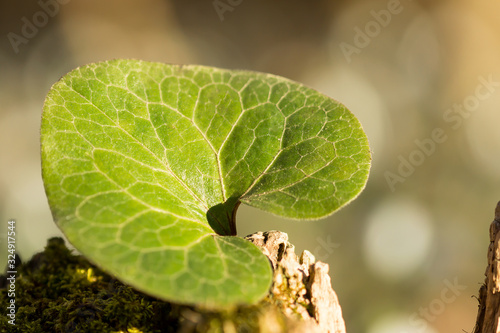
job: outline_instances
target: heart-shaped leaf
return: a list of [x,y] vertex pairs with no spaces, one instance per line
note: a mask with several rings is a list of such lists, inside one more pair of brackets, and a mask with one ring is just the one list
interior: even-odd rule
[[200,66],[180,66],[132,60],[114,60],[81,67],[69,73],[53,86],[45,101],[41,132],[43,179],[54,219],[72,244],[97,265],[140,290],[167,300],[216,307],[256,302],[266,294],[271,282],[272,272],[267,258],[251,243],[235,236],[235,212],[241,202],[288,218],[311,219],[327,216],[356,197],[365,185],[370,167],[370,155],[367,139],[357,119],[341,104],[309,88],[284,78],[256,72],[226,70]]

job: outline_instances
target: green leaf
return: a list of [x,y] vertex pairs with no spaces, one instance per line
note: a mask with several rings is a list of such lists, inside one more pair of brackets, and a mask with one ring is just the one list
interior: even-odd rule
[[212,307],[223,307],[238,303],[253,303],[265,296],[271,283],[272,271],[267,258],[251,243],[235,236],[235,213],[240,202],[289,218],[312,219],[327,216],[356,197],[366,184],[370,165],[370,154],[367,139],[358,121],[343,105],[305,86],[281,77],[255,72],[226,70],[200,66],[181,66],[132,60],[114,60],[81,67],[69,73],[53,86],[45,101],[41,132],[43,180],[54,219],[72,244],[97,265],[140,290],[167,300],[183,303],[194,303]]

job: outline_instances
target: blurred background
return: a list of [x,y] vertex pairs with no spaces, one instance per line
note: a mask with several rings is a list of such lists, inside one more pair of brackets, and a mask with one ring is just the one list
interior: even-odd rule
[[0,199],[1,267],[5,267],[7,219],[17,219],[17,250],[24,260],[44,248],[47,238],[61,234],[53,222],[45,196],[40,172],[39,127],[44,97],[53,83],[73,68],[92,62],[117,58],[133,58],[171,63],[190,63],[271,72],[304,83],[344,103],[361,121],[369,137],[373,154],[373,165],[367,187],[357,200],[325,220],[300,222],[282,219],[242,206],[238,213],[238,233],[243,236],[256,231],[277,229],[287,232],[298,253],[306,248],[329,265],[333,286],[340,299],[348,332],[393,333],[472,331],[475,322],[478,290],[484,279],[489,226],[500,194],[500,39],[499,2],[454,0],[289,1],[225,0],[205,1],[183,0],[108,0],[41,0],[17,2],[0,1]]

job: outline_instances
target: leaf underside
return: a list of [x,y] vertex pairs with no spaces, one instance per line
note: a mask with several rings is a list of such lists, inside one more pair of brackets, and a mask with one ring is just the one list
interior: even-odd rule
[[268,260],[252,243],[235,236],[234,212],[241,202],[290,219],[315,219],[329,215],[356,197],[364,187],[369,173],[370,157],[368,142],[359,122],[343,105],[305,86],[281,77],[256,72],[228,70],[199,66],[181,66],[132,60],[115,60],[83,66],[69,73],[53,86],[45,101],[41,131],[43,180],[54,219],[72,244],[97,265],[144,292],[175,302],[199,304],[210,307],[223,307],[238,303],[255,303],[267,293],[273,275]]

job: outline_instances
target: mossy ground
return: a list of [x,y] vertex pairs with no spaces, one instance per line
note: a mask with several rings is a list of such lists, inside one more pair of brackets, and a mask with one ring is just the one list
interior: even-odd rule
[[[16,301],[15,327],[7,322],[11,319],[5,315],[0,316],[0,332],[127,332],[131,333],[168,332],[262,332],[263,318],[272,314],[274,322],[280,322],[287,327],[285,317],[274,303],[271,295],[257,305],[251,306],[242,306],[223,312],[212,312],[162,301],[141,293],[122,283],[95,267],[82,256],[76,255],[67,249],[62,238],[51,238],[44,251],[35,255],[29,262],[18,264],[15,283]],[[0,306],[4,313],[10,299],[7,294],[7,283],[6,276],[0,276]]]

